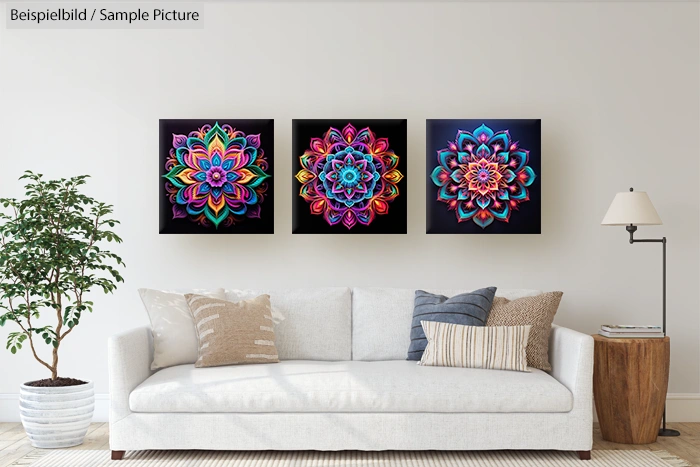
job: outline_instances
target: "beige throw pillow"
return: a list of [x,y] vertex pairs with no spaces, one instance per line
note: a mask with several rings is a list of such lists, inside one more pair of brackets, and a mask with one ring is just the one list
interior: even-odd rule
[[255,298],[234,303],[229,301],[188,293],[185,297],[193,317],[198,340],[198,358],[195,364],[196,368],[227,365],[261,363],[274,363],[279,361],[275,340],[271,307],[269,295],[262,295]]
[[528,325],[532,326],[527,347],[527,361],[529,366],[547,371],[551,370],[548,355],[549,340],[552,323],[562,297],[563,292],[546,292],[536,296],[519,298],[511,301],[501,297],[495,297],[487,322],[486,326],[513,326]]
[[530,326],[496,326],[492,327],[476,326],[468,326],[450,323],[420,321],[427,339],[427,345],[421,358],[420,365],[425,366],[437,366],[505,370],[528,372],[526,350]]

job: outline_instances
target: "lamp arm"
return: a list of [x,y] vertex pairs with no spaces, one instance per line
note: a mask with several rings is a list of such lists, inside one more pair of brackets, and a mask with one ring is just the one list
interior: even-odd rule
[[663,243],[665,244],[667,240],[665,236],[659,239],[635,239],[633,234],[637,231],[637,226],[631,224],[627,226],[626,225],[626,229],[629,233],[629,244],[638,243]]

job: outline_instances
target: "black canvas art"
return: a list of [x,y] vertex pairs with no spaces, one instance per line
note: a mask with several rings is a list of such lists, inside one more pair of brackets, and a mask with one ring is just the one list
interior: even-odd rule
[[427,233],[513,234],[539,234],[541,230],[541,123],[540,119],[492,120],[428,120],[426,128],[427,190]]
[[406,120],[294,120],[293,125],[293,233],[343,233],[360,234],[369,233],[404,234],[407,228],[406,171]]
[[274,233],[274,203],[273,194],[274,120],[232,120],[224,119],[178,120],[160,120],[160,233],[203,233],[207,234]]

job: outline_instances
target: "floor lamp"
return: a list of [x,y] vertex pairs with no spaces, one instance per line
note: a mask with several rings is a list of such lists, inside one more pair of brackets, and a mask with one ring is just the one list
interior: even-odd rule
[[[666,248],[667,240],[665,236],[659,239],[637,239],[633,237],[638,225],[662,225],[661,220],[646,192],[635,192],[631,187],[628,192],[617,193],[610,206],[603,220],[601,225],[625,226],[629,234],[629,243],[662,243],[663,270],[662,281],[663,323],[662,327],[664,336],[666,333]],[[666,428],[666,404],[664,401],[663,423],[658,436],[680,436],[680,431]]]

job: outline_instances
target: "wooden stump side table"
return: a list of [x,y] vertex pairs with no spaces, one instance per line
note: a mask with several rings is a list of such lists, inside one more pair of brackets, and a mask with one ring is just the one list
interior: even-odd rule
[[593,385],[596,410],[603,440],[627,444],[645,444],[652,443],[656,440],[665,405],[669,374],[670,352],[670,340],[668,336],[663,338],[629,339],[617,339],[594,335],[594,366]]

